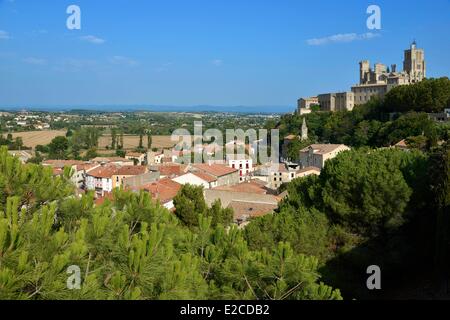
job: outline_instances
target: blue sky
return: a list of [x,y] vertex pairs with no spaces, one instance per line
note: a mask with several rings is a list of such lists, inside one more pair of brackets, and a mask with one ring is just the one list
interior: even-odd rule
[[[0,106],[117,105],[148,105],[295,106],[297,98],[325,92],[346,90],[358,80],[358,62],[363,59],[402,66],[403,52],[414,39],[425,49],[428,63],[428,77],[450,76],[450,0],[407,1],[319,0],[311,1],[289,0],[98,0],[0,0]],[[382,12],[382,29],[373,31],[366,28],[366,8],[372,4],[380,5]],[[68,30],[66,9],[71,3],[81,7],[81,30]]]

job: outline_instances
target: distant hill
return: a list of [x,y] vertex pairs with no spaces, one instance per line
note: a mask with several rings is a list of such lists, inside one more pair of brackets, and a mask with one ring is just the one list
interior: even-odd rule
[[75,106],[6,106],[0,107],[1,110],[8,111],[19,111],[23,110],[32,111],[47,111],[51,112],[66,111],[89,112],[95,111],[116,112],[133,112],[142,111],[165,112],[219,112],[242,113],[263,113],[267,114],[278,113],[285,113],[292,112],[296,109],[291,106],[212,106],[208,105],[190,106],[181,106],[137,105],[104,105],[78,106],[74,105]]

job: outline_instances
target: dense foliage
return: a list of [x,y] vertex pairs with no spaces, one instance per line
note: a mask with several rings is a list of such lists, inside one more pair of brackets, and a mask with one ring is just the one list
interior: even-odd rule
[[446,78],[440,78],[438,79],[427,79],[425,80],[410,86],[399,86],[395,88],[388,93],[382,106],[384,112],[406,112],[411,111],[432,113],[443,112],[445,108],[450,108],[450,79]]
[[[290,114],[283,116],[279,123],[270,122],[266,123],[269,128],[279,128],[281,138],[291,134],[299,135],[305,116],[309,130],[309,143],[330,143],[345,144],[352,147],[389,147],[405,139],[415,148],[428,151],[435,147],[440,140],[448,140],[450,133],[450,125],[446,123],[437,123],[430,119],[427,113],[443,112],[445,108],[450,106],[450,80],[446,78],[426,80],[410,86],[400,86],[393,89],[387,94],[384,100],[373,99],[366,104],[357,106],[350,112],[345,111],[339,112],[314,112],[308,115]],[[295,143],[290,145],[287,151],[290,158],[295,158],[304,144]]]
[[183,187],[174,199],[174,203],[176,208],[175,214],[183,224],[189,227],[193,227],[198,226],[198,215],[209,217],[211,217],[213,226],[222,225],[226,227],[230,225],[233,221],[233,210],[229,208],[222,208],[220,200],[215,201],[211,207],[212,208],[208,208],[204,198],[202,187],[194,186],[188,184]]
[[297,253],[316,256],[321,260],[321,271],[329,282],[343,290],[345,296],[357,298],[370,298],[377,294],[369,292],[365,286],[366,268],[374,264],[381,266],[384,277],[384,297],[402,287],[402,281],[409,277],[431,280],[435,268],[448,272],[449,206],[450,191],[448,187],[450,180],[449,171],[449,144],[433,150],[431,157],[420,151],[407,152],[394,149],[362,149],[345,152],[327,162],[320,176],[313,176],[295,180],[287,186],[288,196],[282,203],[275,215],[258,218],[244,230],[251,249],[270,248],[272,244],[281,241],[290,242]]
[[[306,117],[309,129],[309,140],[305,143],[322,143],[345,144],[355,148],[367,146],[375,148],[392,146],[404,139],[408,139],[414,142],[420,139],[421,143],[412,144],[422,150],[429,150],[437,145],[438,141],[447,139],[450,131],[450,126],[444,123],[440,124],[430,120],[427,114],[414,112],[402,114],[389,120],[389,116],[383,113],[374,114],[379,107],[379,102],[375,100],[365,105],[356,107],[352,112],[318,113],[313,113],[305,116],[301,116],[297,114],[284,116],[277,126],[282,137],[292,134],[299,135],[303,117]],[[289,154],[295,155],[306,144],[291,144]]]
[[[317,258],[296,253],[288,243],[283,242],[273,243],[270,249],[255,250],[250,248],[244,238],[242,232],[235,227],[225,228],[217,217],[214,225],[215,214],[197,216],[197,224],[188,228],[173,214],[157,203],[153,202],[146,192],[138,194],[117,190],[112,200],[96,207],[92,194],[76,197],[68,180],[69,172],[63,177],[53,178],[50,170],[36,165],[22,165],[18,159],[10,157],[5,149],[0,150],[0,189],[2,201],[0,205],[0,299],[341,299],[340,292],[318,282],[320,277],[318,272],[319,262]],[[82,281],[80,290],[68,290],[67,283],[73,274],[67,272],[72,265],[80,268]]]
[[9,150],[22,150],[29,149],[26,145],[25,147],[21,137],[16,137],[14,140],[12,134],[7,134],[5,138],[3,135],[0,135],[0,146],[7,146]]

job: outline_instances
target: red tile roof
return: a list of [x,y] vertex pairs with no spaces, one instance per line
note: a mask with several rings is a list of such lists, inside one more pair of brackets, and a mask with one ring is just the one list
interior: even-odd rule
[[140,175],[146,173],[148,170],[146,166],[123,166],[118,169],[118,170],[115,174],[115,175],[132,176]]
[[185,173],[186,166],[177,164],[170,164],[168,165],[162,165],[157,167],[162,177],[163,176],[173,177],[181,175]]
[[172,180],[168,179],[165,179],[140,187],[144,190],[150,193],[153,199],[157,199],[163,204],[171,201],[176,196],[180,189],[181,189],[182,185]]
[[77,169],[78,171],[83,170],[87,171],[92,169],[100,165],[96,164],[90,163],[85,163],[83,164],[77,165]]
[[203,180],[209,183],[211,183],[217,181],[217,178],[209,174],[202,172],[194,172],[193,174]]
[[195,167],[194,168],[216,177],[220,177],[228,175],[234,173],[239,171],[236,169],[231,168],[225,165],[213,164],[197,164],[193,166]]
[[118,172],[118,167],[114,166],[102,166],[97,168],[96,168],[87,172],[87,175],[92,176],[98,178],[110,178],[115,174]]

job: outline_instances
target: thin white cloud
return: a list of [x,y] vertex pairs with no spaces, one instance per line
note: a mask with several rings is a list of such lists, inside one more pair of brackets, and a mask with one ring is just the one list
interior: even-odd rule
[[5,30],[0,30],[0,40],[7,40],[11,39],[11,38],[8,32],[4,31]]
[[223,64],[223,60],[219,59],[215,59],[211,61],[212,64],[216,66],[222,66]]
[[106,42],[106,40],[100,38],[92,35],[87,35],[89,36],[84,36],[80,38],[81,40],[89,42],[93,44],[102,44]]
[[34,57],[30,57],[23,59],[23,61],[28,64],[37,65],[45,65],[47,64],[47,60],[39,58]]
[[128,57],[122,56],[114,56],[109,59],[109,62],[113,64],[120,65],[135,66],[139,64],[138,61],[135,60]]
[[368,40],[381,36],[381,34],[377,33],[368,32],[368,33],[359,34],[355,33],[337,34],[321,38],[316,38],[307,40],[307,44],[311,46],[317,46],[329,44],[334,43],[348,43],[356,41],[367,40]]

